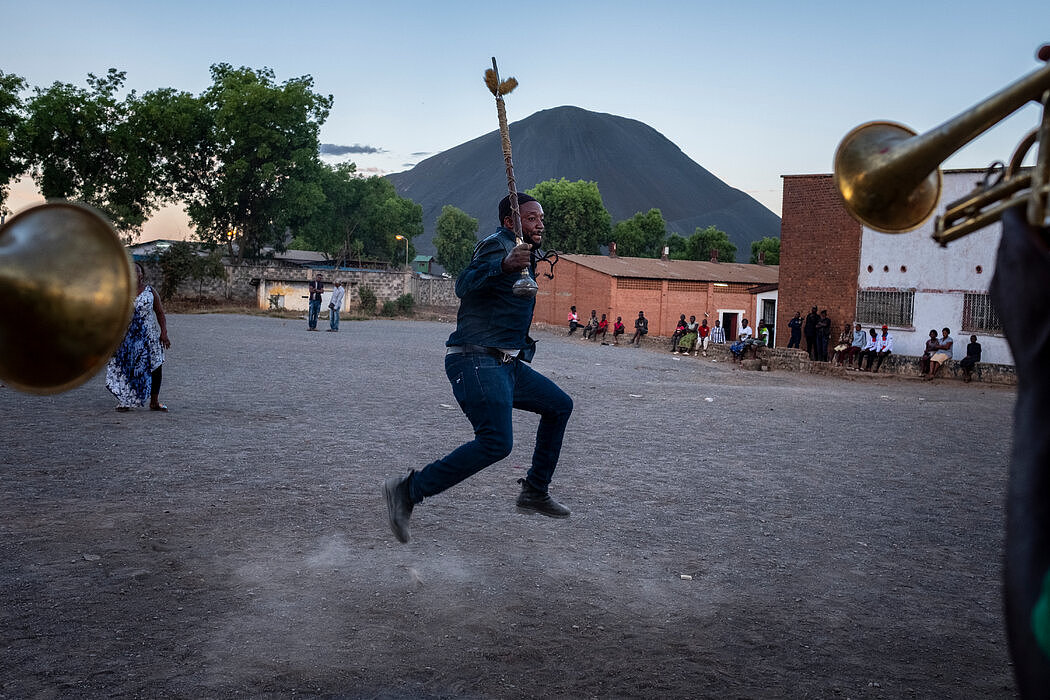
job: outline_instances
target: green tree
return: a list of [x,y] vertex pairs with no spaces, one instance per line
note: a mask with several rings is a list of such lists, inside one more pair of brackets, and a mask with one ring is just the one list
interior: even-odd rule
[[437,261],[451,276],[458,276],[469,264],[472,258],[473,251],[477,244],[478,220],[470,216],[465,212],[451,205],[445,205],[437,219],[435,236],[433,242],[437,251]]
[[18,151],[15,139],[16,132],[24,117],[24,105],[20,94],[27,86],[21,77],[0,71],[0,216],[9,213],[6,203],[11,181],[23,174],[25,170],[25,163]]
[[47,89],[37,89],[26,105],[26,117],[19,126],[16,138],[21,145],[31,174],[45,198],[76,199],[92,205],[107,215],[128,240],[140,231],[142,224],[159,206],[164,197],[160,151],[138,130],[142,123],[133,113],[138,100],[133,92],[125,100],[117,100],[117,93],[125,82],[125,72],[110,69],[104,77],[88,74],[88,89],[57,82]]
[[718,261],[723,262],[735,262],[736,247],[729,239],[727,234],[712,225],[704,229],[696,228],[694,234],[684,240],[684,249],[671,255],[674,259],[693,260],[710,260],[712,247],[718,251]]
[[193,280],[198,283],[198,299],[203,295],[203,285],[205,281],[213,279],[224,279],[226,272],[222,260],[221,252],[216,249],[203,256],[199,254],[196,246],[186,241],[178,241],[156,258],[162,272],[162,283],[161,294],[164,299],[172,299],[180,286],[184,281]]
[[665,222],[659,209],[653,208],[643,215],[640,211],[631,218],[617,223],[612,229],[612,240],[616,242],[618,255],[628,257],[647,257],[652,258],[659,257],[663,245],[667,236]]
[[[363,257],[403,264],[405,253],[404,243],[396,239],[395,235],[402,235],[410,240],[423,232],[422,207],[407,199],[398,196],[391,182],[381,177],[355,178],[353,163],[332,168],[322,164],[314,176],[321,198],[316,207],[306,214],[293,214],[286,220],[297,235],[295,245],[324,252],[340,262]],[[409,256],[414,255],[414,247],[409,243]]]
[[352,163],[343,163],[333,167],[320,163],[313,174],[323,198],[313,211],[301,216],[292,216],[290,224],[295,232],[295,237],[289,247],[299,249],[319,251],[340,262],[349,259],[354,230],[354,217],[359,203],[352,180],[357,167]]
[[610,240],[611,230],[611,217],[603,204],[596,182],[580,180],[573,183],[562,177],[541,182],[526,192],[538,200],[544,209],[546,230],[544,247],[567,253],[598,254],[600,245],[606,245]]
[[751,245],[751,263],[757,264],[759,260],[759,252],[764,253],[764,264],[771,265],[779,265],[780,243],[780,239],[773,237],[765,237],[758,241],[753,241]]
[[207,137],[202,140],[202,152],[183,164],[176,187],[202,241],[225,244],[238,259],[257,256],[265,246],[283,249],[291,222],[311,215],[325,199],[320,181],[319,130],[329,113],[333,99],[313,92],[313,77],[304,76],[277,83],[272,69],[234,68],[227,63],[211,66],[212,85],[201,95]]

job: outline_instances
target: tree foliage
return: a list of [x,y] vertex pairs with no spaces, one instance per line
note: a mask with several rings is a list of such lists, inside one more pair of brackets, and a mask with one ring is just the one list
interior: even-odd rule
[[713,226],[702,229],[696,228],[694,234],[682,240],[681,249],[672,249],[670,257],[674,259],[691,260],[710,260],[712,248],[717,249],[718,262],[735,262],[736,246],[729,239],[727,234]]
[[21,95],[27,84],[21,77],[0,71],[0,214],[9,213],[6,203],[11,181],[25,172],[25,164],[16,144],[15,134],[24,117],[24,107]]
[[272,69],[233,68],[229,63],[211,66],[212,84],[201,96],[205,133],[201,152],[181,164],[177,191],[187,203],[186,210],[202,241],[226,244],[236,257],[254,257],[266,246],[283,249],[290,220],[311,215],[325,198],[320,184],[319,131],[331,108],[332,98],[314,93],[312,76],[302,76],[278,84]]
[[612,229],[612,240],[616,242],[618,255],[629,257],[645,257],[654,258],[660,256],[666,237],[666,224],[659,209],[655,208],[644,214],[640,212],[636,214],[631,218],[617,223]]
[[544,209],[546,230],[544,247],[566,253],[599,254],[599,246],[609,244],[611,232],[611,216],[604,206],[596,182],[580,180],[573,183],[562,177],[541,182],[526,192],[538,200]]
[[451,205],[445,205],[437,219],[435,236],[433,242],[437,251],[437,261],[451,276],[458,276],[469,264],[472,258],[473,251],[477,244],[478,220],[465,212]]
[[[313,176],[321,197],[317,205],[308,214],[293,213],[287,221],[296,233],[295,245],[324,252],[339,264],[363,257],[396,263],[404,260],[405,252],[404,243],[394,237],[401,234],[410,240],[423,232],[422,207],[398,195],[392,183],[381,177],[360,178],[355,176],[355,166],[351,163],[331,167],[320,163]],[[409,255],[414,255],[414,247],[409,242]]]
[[[75,199],[90,204],[106,214],[126,237],[139,232],[143,223],[159,206],[164,196],[164,171],[161,166],[162,148],[141,133],[142,119],[134,112],[140,100],[133,92],[121,101],[117,96],[125,81],[125,72],[110,69],[104,77],[88,74],[86,89],[58,82],[45,89],[37,88],[26,104],[26,118],[19,124],[16,138],[30,172],[45,198]],[[167,124],[155,124],[156,129],[165,130]]]
[[170,299],[174,297],[180,285],[187,280],[195,280],[198,284],[198,295],[202,295],[204,282],[211,279],[221,279],[225,277],[225,268],[222,262],[220,250],[212,250],[205,256],[199,255],[195,246],[189,242],[179,241],[175,243],[157,258],[162,274],[162,283],[161,294],[164,299]]
[[759,261],[759,252],[764,253],[764,264],[771,265],[779,265],[780,243],[780,239],[773,237],[764,237],[760,240],[751,242],[751,257],[750,262],[757,264]]

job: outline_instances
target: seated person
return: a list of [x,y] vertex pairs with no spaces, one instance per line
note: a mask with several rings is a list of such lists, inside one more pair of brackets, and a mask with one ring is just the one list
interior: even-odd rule
[[686,330],[687,324],[684,313],[683,315],[682,313],[671,338],[671,348],[674,354],[678,354],[678,342]]
[[625,333],[625,327],[620,316],[618,316],[615,323],[613,327],[614,331],[614,345],[619,345],[619,337]]
[[838,343],[834,346],[833,351],[832,364],[836,363],[842,367],[848,355],[853,341],[853,333],[852,324],[847,322],[839,336]]
[[[893,336],[889,334],[887,325],[882,325],[882,334],[877,339],[877,344],[875,357],[876,359],[875,367],[872,371],[877,373],[881,367],[885,359],[892,354],[893,346]],[[871,369],[872,356],[869,356],[867,369]]]
[[608,328],[608,322],[606,314],[603,313],[597,327],[591,337],[592,341],[596,341],[600,337],[603,342],[605,338]]
[[930,358],[930,369],[925,378],[928,380],[934,379],[944,364],[951,360],[953,355],[953,340],[950,335],[950,329],[946,327],[942,329],[942,337],[939,342],[938,349]]
[[596,315],[596,310],[592,310],[590,318],[583,332],[583,338],[587,339],[593,336],[597,329],[599,322]]
[[920,369],[923,376],[928,375],[930,368],[930,359],[939,349],[939,344],[938,335],[936,330],[931,329],[929,332],[929,338],[925,344],[924,352],[920,359]]
[[749,324],[748,319],[744,318],[738,327],[738,340],[730,345],[730,350],[733,355],[734,361],[741,361],[747,349],[753,345],[753,329]]
[[696,321],[695,316],[691,316],[683,333],[679,339],[677,347],[674,354],[689,354],[697,340],[699,326]]
[[865,358],[867,358],[867,367],[870,369],[878,350],[878,338],[876,329],[873,326],[869,331],[870,336],[867,340],[865,345],[858,355],[857,368],[860,371],[868,371],[863,367]]
[[969,383],[972,379],[972,375],[974,367],[977,363],[981,361],[981,355],[982,351],[981,346],[977,341],[977,335],[970,335],[970,343],[967,345],[966,356],[959,362],[964,374],[964,382]]
[[[847,366],[852,367],[854,360],[868,343],[868,336],[863,330],[861,324],[857,323],[854,330],[851,345],[847,352]],[[859,358],[858,365],[859,367]]]

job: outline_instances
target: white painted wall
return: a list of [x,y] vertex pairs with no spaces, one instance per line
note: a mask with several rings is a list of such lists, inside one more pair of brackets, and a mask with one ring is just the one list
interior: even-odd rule
[[[914,326],[910,328],[890,328],[895,340],[895,353],[921,356],[930,330],[948,326],[955,341],[954,359],[962,359],[970,333],[961,331],[964,293],[987,293],[995,270],[996,255],[1002,227],[998,223],[954,241],[943,248],[933,240],[934,216],[923,225],[915,231],[899,234],[886,234],[863,227],[858,275],[859,289],[911,290],[915,292]],[[982,174],[975,170],[944,171],[942,196],[936,214],[943,213],[945,206],[971,191]],[[982,362],[1014,364],[1004,336],[977,333],[983,351]]]

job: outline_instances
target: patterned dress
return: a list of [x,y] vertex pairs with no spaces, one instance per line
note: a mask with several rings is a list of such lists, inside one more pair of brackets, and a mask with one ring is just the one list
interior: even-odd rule
[[107,366],[106,385],[123,407],[145,406],[151,394],[151,373],[164,363],[164,354],[160,339],[160,328],[154,310],[154,290],[149,285],[135,298],[134,312],[125,337]]

